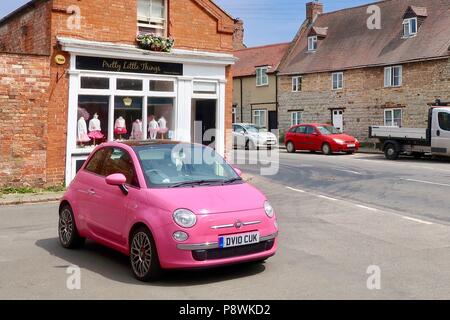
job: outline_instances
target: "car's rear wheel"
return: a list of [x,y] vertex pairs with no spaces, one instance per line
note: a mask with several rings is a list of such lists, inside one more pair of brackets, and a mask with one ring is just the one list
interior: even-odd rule
[[152,236],[148,229],[144,227],[140,227],[133,232],[130,243],[130,263],[134,276],[140,281],[146,282],[157,279],[161,275],[161,270],[157,253],[155,244]]
[[295,147],[293,143],[294,142],[290,142],[290,140],[286,145],[287,152],[290,153],[295,153],[296,149],[295,151]]
[[85,238],[80,237],[75,221],[73,212],[70,206],[66,205],[60,209],[59,217],[58,230],[59,240],[62,246],[67,249],[74,249],[79,248],[83,246],[85,242]]
[[347,151],[346,153],[349,155],[352,155],[356,152],[354,151]]
[[324,143],[322,146],[322,150],[323,154],[327,155],[331,155],[332,151],[330,145],[328,143]]

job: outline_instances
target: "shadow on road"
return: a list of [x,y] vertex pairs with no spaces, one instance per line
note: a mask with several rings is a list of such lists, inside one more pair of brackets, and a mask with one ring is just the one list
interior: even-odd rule
[[265,271],[265,266],[260,263],[249,263],[205,270],[173,271],[169,271],[165,272],[161,279],[155,282],[149,283],[143,283],[136,280],[133,276],[130,269],[128,257],[118,252],[91,241],[87,241],[84,247],[78,250],[68,250],[61,247],[58,238],[49,238],[35,241],[36,246],[45,250],[53,256],[67,261],[68,265],[63,265],[55,266],[55,268],[64,268],[70,265],[76,265],[83,269],[85,269],[112,280],[125,283],[158,287],[194,286],[226,281],[255,275]]

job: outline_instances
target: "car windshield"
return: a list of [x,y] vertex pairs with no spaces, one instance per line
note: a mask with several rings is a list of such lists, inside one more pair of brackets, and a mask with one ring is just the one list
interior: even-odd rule
[[238,176],[232,167],[219,155],[213,149],[200,145],[186,144],[182,144],[151,145],[134,147],[134,149],[139,159],[147,184],[151,188],[164,188],[187,187],[210,185],[221,185],[235,183],[242,183],[242,179]]
[[340,134],[341,132],[339,130],[332,126],[318,126],[317,128],[320,132],[323,135]]
[[263,132],[268,131],[265,128],[253,125],[249,125],[245,127],[248,132],[255,133]]

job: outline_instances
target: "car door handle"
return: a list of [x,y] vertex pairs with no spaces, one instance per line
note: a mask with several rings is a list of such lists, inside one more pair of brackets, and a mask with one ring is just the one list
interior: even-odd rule
[[436,136],[440,136],[441,133],[440,130],[437,130],[436,134],[438,135]]
[[96,194],[95,190],[91,189],[89,191],[88,189],[88,194],[92,196],[96,195]]

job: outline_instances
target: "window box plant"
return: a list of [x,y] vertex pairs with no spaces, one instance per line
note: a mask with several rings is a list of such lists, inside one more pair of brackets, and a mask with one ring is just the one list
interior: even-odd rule
[[157,36],[153,34],[141,34],[143,35],[138,35],[136,39],[139,47],[142,49],[147,50],[161,52],[170,52],[174,44],[174,39]]

